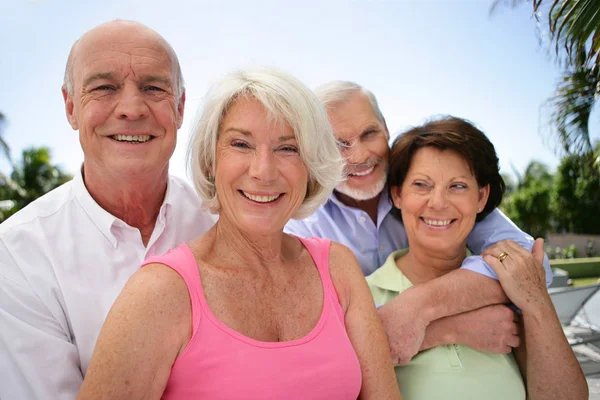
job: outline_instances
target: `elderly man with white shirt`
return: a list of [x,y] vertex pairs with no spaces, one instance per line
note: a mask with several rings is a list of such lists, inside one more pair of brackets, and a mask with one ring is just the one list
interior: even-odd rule
[[75,43],[69,56],[62,89],[68,121],[74,130],[78,130],[84,156],[82,169],[73,180],[37,200],[0,225],[0,399],[73,399],[79,390],[101,327],[109,310],[125,283],[148,256],[159,254],[207,231],[213,224],[212,217],[200,211],[198,197],[186,183],[168,174],[169,160],[175,148],[177,131],[182,123],[185,95],[179,62],[171,46],[156,32],[138,23],[125,21],[113,21],[90,30]]

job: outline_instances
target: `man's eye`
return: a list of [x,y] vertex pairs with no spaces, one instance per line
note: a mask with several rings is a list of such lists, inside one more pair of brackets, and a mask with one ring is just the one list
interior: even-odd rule
[[101,85],[92,89],[92,91],[105,91],[114,90],[114,87],[110,85]]
[[144,89],[147,91],[159,91],[161,92],[165,90],[161,88],[156,86],[148,86]]
[[363,138],[368,138],[373,136],[379,132],[376,130],[370,130],[365,132],[361,135],[362,137]]
[[336,142],[338,147],[343,149],[351,147],[351,143],[349,141],[341,139],[337,139]]

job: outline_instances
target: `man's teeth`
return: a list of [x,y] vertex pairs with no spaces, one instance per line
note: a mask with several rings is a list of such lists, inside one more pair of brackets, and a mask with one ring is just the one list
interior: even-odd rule
[[453,221],[451,220],[432,220],[423,218],[424,222],[429,225],[436,226],[444,226],[448,225]]
[[365,176],[369,174],[374,170],[375,166],[372,167],[364,171],[360,172],[355,172],[348,174],[351,176]]
[[120,134],[112,136],[115,140],[119,141],[136,142],[146,142],[151,139],[151,135],[125,135]]
[[266,203],[274,201],[279,198],[282,195],[280,194],[272,196],[261,196],[253,195],[246,193],[242,191],[242,194],[249,199],[258,202],[262,203]]

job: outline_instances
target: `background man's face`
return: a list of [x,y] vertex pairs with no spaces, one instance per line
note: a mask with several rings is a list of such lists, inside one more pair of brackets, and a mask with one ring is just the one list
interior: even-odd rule
[[357,91],[346,101],[335,104],[328,110],[328,116],[333,128],[334,134],[340,145],[341,152],[346,162],[345,172],[347,179],[338,186],[335,190],[356,200],[366,200],[371,199],[379,195],[385,186],[387,170],[389,149],[388,140],[389,135],[383,122],[378,119],[367,96]]
[[91,168],[106,174],[124,178],[168,171],[168,162],[176,145],[176,133],[181,124],[183,115],[183,101],[179,102],[175,94],[175,76],[171,56],[163,44],[152,32],[128,25],[98,28],[83,37],[78,45],[73,62],[73,94],[66,97],[68,118],[73,128],[79,130],[80,140],[84,152],[86,169]]

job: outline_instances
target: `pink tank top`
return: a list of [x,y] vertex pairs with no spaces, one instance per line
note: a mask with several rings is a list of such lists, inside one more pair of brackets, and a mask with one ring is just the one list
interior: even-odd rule
[[210,310],[205,298],[196,261],[189,247],[185,243],[161,256],[150,257],[144,264],[159,263],[169,266],[180,274],[188,287],[191,300],[193,328],[191,340],[174,364],[162,398],[167,400],[194,399],[228,400],[277,399],[301,400],[310,399],[356,399],[360,391],[362,379],[360,365],[345,328],[343,311],[328,271],[330,240],[316,238],[300,239],[311,255],[318,269],[323,287],[324,298],[321,316],[315,327],[304,338],[283,342],[263,342],[245,336],[232,329],[217,319]]

